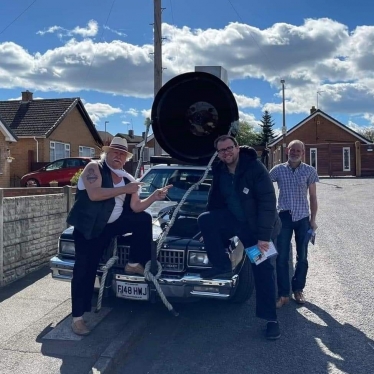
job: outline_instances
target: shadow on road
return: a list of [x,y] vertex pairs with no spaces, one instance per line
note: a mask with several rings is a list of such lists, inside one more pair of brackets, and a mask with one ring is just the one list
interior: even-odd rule
[[154,307],[152,320],[143,340],[137,344],[117,368],[116,374],[131,372],[139,374],[205,373],[226,374],[248,373],[259,374],[315,374],[342,372],[352,374],[370,374],[374,366],[374,342],[357,328],[349,324],[342,324],[316,305],[309,303],[300,308],[293,303],[279,311],[279,318],[283,335],[278,341],[268,341],[264,339],[264,324],[254,317],[254,308],[253,304],[233,305],[211,301],[203,301],[195,304],[175,304],[176,309],[180,312],[180,317],[174,318],[160,307]]
[[9,298],[10,298],[31,285],[36,282],[43,278],[51,272],[48,266],[45,266],[38,270],[28,274],[25,277],[7,285],[0,289],[0,303]]

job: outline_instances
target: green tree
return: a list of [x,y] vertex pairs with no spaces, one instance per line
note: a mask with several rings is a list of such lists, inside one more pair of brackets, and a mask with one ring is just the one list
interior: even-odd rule
[[272,119],[271,114],[266,110],[265,110],[262,116],[261,123],[260,125],[262,129],[262,131],[260,135],[260,145],[264,146],[268,143],[274,138],[274,134],[273,130],[274,122]]
[[238,141],[239,145],[247,145],[251,146],[258,145],[260,140],[260,134],[255,130],[254,125],[248,123],[248,122],[241,120],[239,120],[239,130],[236,139]]

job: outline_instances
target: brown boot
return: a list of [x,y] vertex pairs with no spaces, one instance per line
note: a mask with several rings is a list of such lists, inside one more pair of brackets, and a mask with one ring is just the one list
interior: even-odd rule
[[140,264],[139,263],[134,266],[130,266],[129,262],[125,267],[125,273],[129,274],[133,274],[144,275],[144,267]]
[[278,309],[285,305],[289,303],[289,297],[286,297],[282,296],[280,297],[279,297],[276,303],[276,308]]
[[80,319],[82,320],[73,321],[71,326],[74,333],[78,335],[85,336],[89,334],[90,332],[90,331],[87,327],[83,319]]
[[296,303],[301,304],[305,304],[306,300],[305,301],[305,297],[302,290],[298,290],[300,291],[295,291],[294,294],[294,298],[296,302]]

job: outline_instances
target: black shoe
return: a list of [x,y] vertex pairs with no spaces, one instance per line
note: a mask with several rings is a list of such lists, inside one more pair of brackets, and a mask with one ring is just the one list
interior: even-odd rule
[[274,340],[279,339],[281,335],[280,331],[279,324],[278,322],[270,321],[271,322],[267,322],[266,333],[266,338],[269,340]]
[[232,276],[232,270],[231,266],[226,266],[228,267],[212,267],[211,269],[207,269],[200,272],[200,277],[203,278],[213,278],[219,275],[223,277],[228,277]]

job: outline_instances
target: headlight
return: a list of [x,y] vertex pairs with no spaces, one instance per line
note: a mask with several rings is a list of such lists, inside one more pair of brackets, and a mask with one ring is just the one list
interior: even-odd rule
[[163,231],[159,225],[155,224],[153,224],[152,235],[153,233],[153,239],[154,241],[158,239],[162,232]]
[[206,267],[211,266],[211,265],[208,258],[207,253],[203,252],[189,252],[189,256],[188,261],[189,266],[193,266]]
[[75,245],[73,241],[65,241],[61,240],[60,243],[60,253],[70,255],[75,255]]

